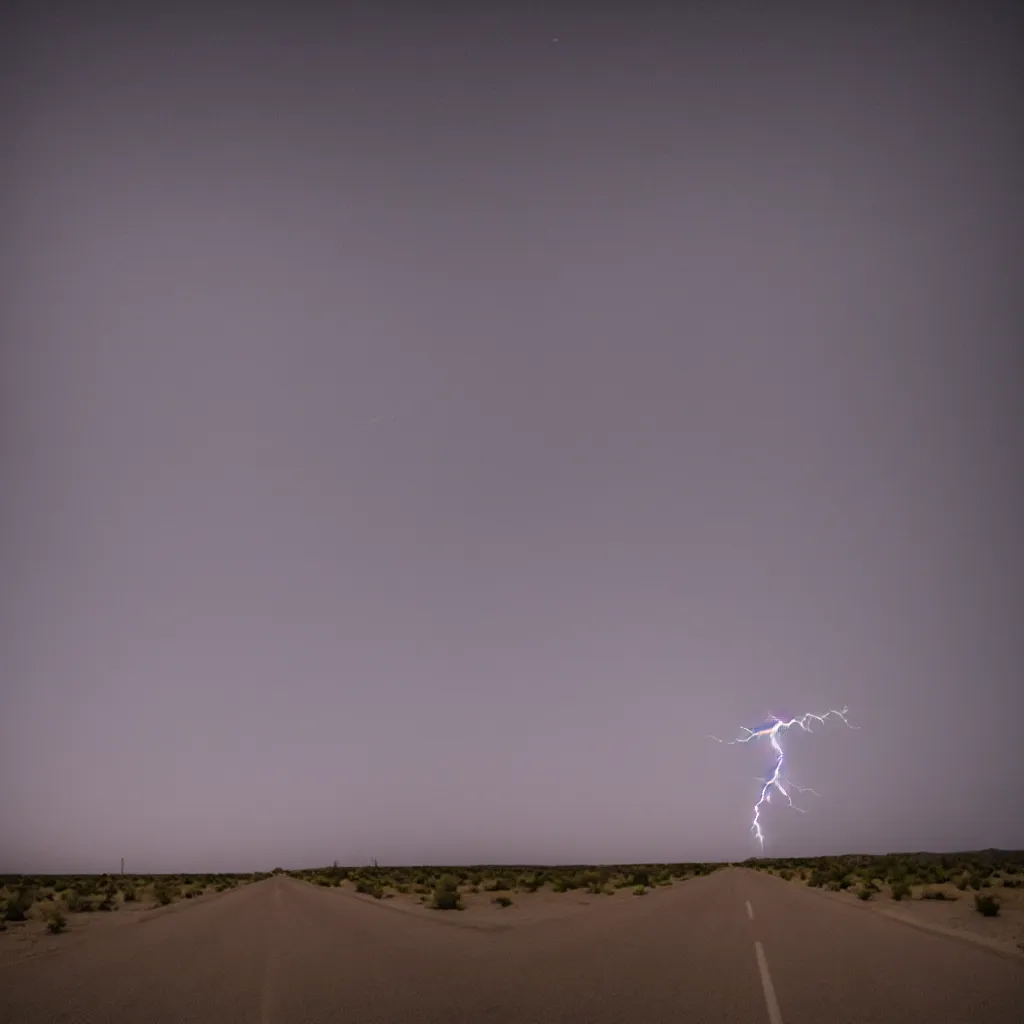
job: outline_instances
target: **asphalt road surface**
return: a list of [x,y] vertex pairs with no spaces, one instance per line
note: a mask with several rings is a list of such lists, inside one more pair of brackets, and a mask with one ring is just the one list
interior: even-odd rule
[[314,1024],[420,1024],[527,1024],[648,1024],[727,1021],[748,1024],[1020,1024],[1024,1019],[1024,964],[950,938],[931,934],[744,869],[727,869],[645,898],[618,900],[585,908],[570,918],[483,932],[441,921],[442,912],[423,918],[279,876],[180,910],[96,933],[51,953],[0,967],[0,1021],[21,1024],[92,1022],[107,1024]]

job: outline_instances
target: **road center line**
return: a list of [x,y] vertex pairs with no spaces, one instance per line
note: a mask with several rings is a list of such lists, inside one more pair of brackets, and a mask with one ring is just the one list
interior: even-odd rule
[[763,948],[759,941],[755,941],[755,950],[767,1008],[770,1024],[782,1024],[782,1019],[778,1003],[770,976]]
[[754,917],[752,906],[749,900],[746,903],[746,909],[748,914],[748,918],[753,921]]

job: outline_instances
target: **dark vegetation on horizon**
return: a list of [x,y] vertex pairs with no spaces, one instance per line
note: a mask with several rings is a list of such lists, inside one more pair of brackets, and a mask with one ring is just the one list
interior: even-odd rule
[[852,855],[810,858],[751,858],[742,865],[791,881],[836,892],[850,892],[864,902],[887,890],[890,899],[897,902],[913,899],[951,901],[961,898],[960,894],[973,896],[975,910],[983,916],[992,917],[999,915],[1001,899],[997,890],[1024,888],[1024,851],[988,850],[938,854],[925,852],[878,855]]
[[270,872],[253,873],[107,874],[76,874],[0,875],[0,931],[7,929],[8,924],[19,924],[33,917],[45,920],[49,931],[55,934],[68,930],[68,916],[96,912],[114,912],[129,904],[139,905],[140,909],[149,909],[224,891],[270,877]]
[[513,893],[529,894],[544,890],[559,893],[581,890],[593,895],[613,895],[616,890],[629,887],[637,895],[643,895],[650,889],[710,873],[723,865],[703,863],[611,865],[545,865],[399,866],[380,867],[375,863],[357,867],[341,866],[335,862],[333,866],[289,871],[274,870],[321,887],[351,886],[358,893],[382,900],[399,895],[412,895],[435,910],[462,910],[462,894],[494,893],[493,902],[504,909],[514,904]]
[[414,866],[340,866],[244,873],[54,874],[0,874],[0,932],[33,918],[45,920],[51,933],[64,932],[77,914],[116,911],[130,904],[146,910],[226,891],[283,874],[321,887],[343,887],[379,900],[407,894],[434,909],[460,910],[464,894],[488,893],[499,908],[512,906],[519,894],[584,892],[594,895],[609,895],[626,888],[638,895],[710,873],[724,866],[744,866],[812,887],[849,893],[864,901],[886,892],[890,899],[954,900],[973,896],[976,911],[987,918],[1000,914],[1000,890],[1024,888],[1024,851],[987,850],[950,853],[902,853],[794,858],[750,858],[742,862],[717,863],[695,862],[630,864]]

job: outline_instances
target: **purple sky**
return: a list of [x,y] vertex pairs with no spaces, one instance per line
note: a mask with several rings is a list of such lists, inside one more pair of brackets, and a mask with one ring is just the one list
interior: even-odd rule
[[806,815],[770,808],[766,855],[1024,845],[1024,664],[1020,386],[1022,203],[1021,24],[1003,4],[894,5],[802,17],[706,2],[671,15],[623,4],[532,14],[512,2],[444,16],[367,4],[221,16],[147,4],[13,16],[14,54],[3,84],[12,121],[3,203],[2,695],[0,703],[0,870],[196,870],[240,870],[332,862],[628,861],[744,858],[758,852],[747,827],[769,749],[715,745],[766,718],[849,705],[856,732],[837,726],[787,738],[792,778],[821,792]]

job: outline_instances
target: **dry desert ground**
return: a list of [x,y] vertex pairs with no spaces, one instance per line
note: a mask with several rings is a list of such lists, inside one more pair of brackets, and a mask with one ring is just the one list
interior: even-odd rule
[[[672,869],[335,869],[214,878],[59,880],[63,893],[46,900],[38,890],[24,920],[9,921],[0,936],[0,1022],[18,1022],[281,1022],[495,1022],[748,1022],[800,1024],[911,1022],[1019,1022],[1024,988],[1024,956],[1015,944],[1021,909],[1014,893],[993,917],[963,913],[974,901],[900,900],[899,914],[923,916],[911,924],[883,913],[896,905],[880,891],[869,900],[799,881],[800,868],[752,864]],[[119,909],[65,912],[67,930],[49,931],[55,907],[68,902],[70,889],[90,891],[89,904],[109,899]],[[122,887],[130,885],[134,899],[124,902]],[[17,898],[22,879],[5,896]]]

